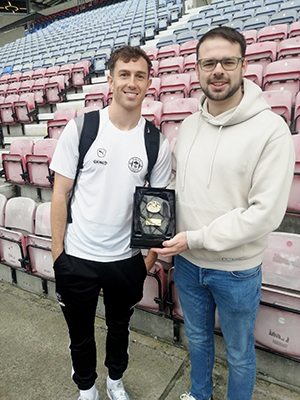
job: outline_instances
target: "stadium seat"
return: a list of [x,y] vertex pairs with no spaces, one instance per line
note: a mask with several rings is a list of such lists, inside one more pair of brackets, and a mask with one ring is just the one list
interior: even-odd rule
[[7,82],[8,84],[16,82],[19,82],[21,77],[22,77],[22,72],[16,72],[18,73],[13,73],[8,77]]
[[289,38],[300,36],[300,21],[296,21],[296,22],[290,24],[289,27]]
[[34,71],[32,75],[32,79],[37,79],[44,78],[47,71],[47,68],[39,68],[35,70]]
[[273,14],[270,18],[269,23],[270,25],[285,24],[291,24],[297,21],[297,11],[292,9],[287,10],[281,11],[280,12]]
[[256,29],[253,29],[249,30],[240,32],[242,33],[246,41],[247,45],[249,45],[257,42],[258,31]]
[[254,9],[248,9],[250,10],[245,10],[238,12],[234,13],[232,20],[232,22],[237,21],[241,21],[245,22],[250,19],[254,17],[255,11]]
[[32,154],[25,154],[25,160],[27,175],[28,182],[32,185],[41,188],[52,188],[53,186],[54,177],[52,172],[50,169],[50,165],[56,145],[57,145],[57,139],[50,138],[48,139],[41,139],[36,141],[34,145]]
[[291,121],[292,103],[292,93],[288,91],[284,90],[272,90],[268,91],[264,91],[262,94],[263,97],[268,103],[271,107],[272,111],[276,113],[282,117],[289,126],[290,126]]
[[299,292],[293,292],[279,288],[267,287],[263,286],[261,291],[262,297],[257,316],[254,332],[256,346],[260,348],[268,349],[275,352],[295,358],[300,362],[300,344],[297,332],[300,322],[300,296]]
[[90,65],[90,61],[85,60],[80,62],[75,63],[74,67],[73,67],[71,76],[72,78],[72,85],[76,88],[80,88],[84,85],[87,84],[88,78],[89,80]]
[[13,83],[8,83],[8,87],[6,91],[6,96],[13,95],[17,95],[19,94],[19,90],[21,85],[21,82],[11,82]]
[[165,276],[164,269],[161,263],[156,262],[148,273],[144,283],[143,298],[138,304],[139,307],[156,312],[163,312],[165,307],[163,300],[166,289]]
[[200,86],[199,79],[196,73],[196,71],[188,73],[190,74],[190,80],[191,78],[190,84],[189,97],[198,99],[199,100],[203,93],[203,92]]
[[255,83],[260,87],[262,87],[263,71],[263,67],[261,64],[255,63],[249,63],[246,70],[244,77],[251,80]]
[[4,102],[0,104],[0,120],[2,125],[7,125],[7,126],[16,124],[17,121],[14,108],[14,103],[19,99],[19,95],[14,94],[16,95],[7,95],[7,96],[4,100]]
[[261,64],[264,68],[270,63],[271,63],[276,60],[277,52],[277,43],[273,41],[265,41],[267,42],[255,43],[251,44],[247,46],[246,51],[245,57],[247,58],[249,64],[250,63],[257,63]]
[[34,97],[36,102],[38,106],[42,106],[46,104],[47,100],[46,91],[46,85],[48,84],[49,80],[49,78],[41,78],[36,80],[35,80],[34,84],[32,87],[32,93],[34,93]]
[[179,55],[185,57],[191,54],[195,54],[196,52],[196,47],[198,43],[198,40],[196,39],[192,40],[190,40],[185,42],[180,45],[180,48]]
[[100,84],[92,85],[89,91],[85,96],[85,107],[90,106],[94,106],[96,105],[100,107],[100,108],[104,108],[107,104],[108,92],[109,94],[110,88],[108,83],[102,83],[104,84]]
[[48,77],[49,78],[53,76],[56,76],[58,73],[60,69],[60,66],[52,66],[48,67],[44,77]]
[[61,65],[59,70],[57,74],[59,76],[63,76],[65,79],[65,84],[67,89],[69,89],[72,85],[72,80],[71,75],[74,65],[73,63],[67,63],[69,64]]
[[150,49],[146,49],[145,51],[147,55],[152,61],[157,59],[158,50],[160,49],[156,48],[148,48]]
[[51,203],[49,202],[39,204],[36,210],[35,227],[35,234],[29,234],[26,238],[26,247],[29,264],[30,272],[43,278],[54,279],[53,260],[51,249],[51,234],[50,213]]
[[288,58],[281,60],[272,62],[266,66],[264,74],[264,79],[263,90],[287,90],[291,92],[293,96],[293,106],[295,103],[295,97],[299,90],[300,74],[300,63],[299,59],[293,58]]
[[152,98],[154,100],[158,100],[158,96],[160,91],[161,82],[161,78],[159,77],[153,77],[150,86],[146,95],[146,99]]
[[154,123],[154,124],[157,128],[160,125],[161,121],[162,110],[163,104],[159,101],[153,101],[146,99],[142,104],[142,116],[143,116],[148,120]]
[[58,140],[64,128],[70,120],[76,117],[77,113],[76,109],[74,108],[63,108],[61,109],[57,109],[55,112],[52,120],[47,121],[47,134],[49,138],[56,139]]
[[17,122],[24,124],[25,123],[31,123],[35,121],[37,121],[38,115],[38,109],[34,99],[34,93],[24,92],[26,93],[21,93],[18,100],[14,102],[14,108],[16,116]]
[[278,12],[279,8],[279,4],[274,4],[267,6],[263,6],[256,8],[255,16],[266,15],[270,17],[272,15]]
[[192,72],[195,71],[195,67],[197,59],[196,53],[195,52],[191,54],[186,56],[184,59],[183,72],[186,73]]
[[158,73],[159,65],[160,61],[158,60],[152,60],[152,65],[150,71],[150,76],[153,77],[157,77]]
[[279,287],[284,289],[300,291],[300,235],[284,232],[273,232],[268,235],[268,245],[265,251],[262,267],[262,281],[264,285]]
[[286,39],[288,34],[288,24],[277,24],[279,25],[274,25],[263,27],[265,28],[260,29],[257,41],[259,42],[268,41],[280,41]]
[[297,57],[299,60],[300,50],[300,38],[298,37],[293,37],[295,38],[290,38],[283,40],[278,43],[278,52],[277,59],[279,60],[288,57]]
[[287,213],[292,214],[294,214],[298,216],[300,215],[300,134],[295,134],[297,135],[292,135],[292,138],[294,143],[296,155],[296,160],[295,165],[294,176],[290,193],[287,208]]
[[156,60],[160,60],[166,58],[174,57],[178,57],[179,55],[180,49],[180,45],[176,43],[177,44],[173,44],[165,46],[159,47],[157,55]]
[[83,108],[78,110],[77,113],[77,117],[78,117],[85,114],[86,113],[97,110],[98,110],[102,109],[98,106],[86,106],[88,107],[83,107]]
[[32,153],[34,144],[33,140],[29,138],[24,137],[15,139],[11,144],[9,153],[2,153],[2,162],[5,178],[7,182],[19,185],[25,184],[25,177],[24,173],[26,172],[25,155]]
[[289,10],[293,10],[300,11],[300,0],[292,0],[283,2],[282,3],[280,6],[280,11],[283,12]]
[[300,92],[298,93],[297,93],[295,101],[294,118],[294,122],[293,131],[296,133],[300,133]]
[[171,316],[176,320],[178,320],[182,321],[183,319],[183,312],[180,304],[178,292],[177,288],[174,282],[173,277],[174,267],[173,267],[169,269],[168,274],[168,292],[169,296],[168,301],[169,302],[171,311],[170,312]]
[[32,92],[32,88],[35,82],[34,80],[27,80],[23,81],[20,81],[21,85],[19,89],[19,95],[23,94],[24,93],[30,93]]
[[23,81],[31,80],[32,78],[33,72],[35,71],[31,70],[28,70],[23,72],[21,77],[20,79],[21,83]]
[[168,101],[172,100],[176,98],[182,98],[187,97],[190,89],[190,80],[191,82],[190,74],[168,74],[164,75],[161,75],[161,85],[158,100],[164,103]]
[[54,76],[48,79],[50,80],[45,85],[46,102],[51,105],[59,103],[65,100],[66,100],[66,95],[65,78],[62,76]]
[[5,209],[5,227],[0,227],[0,255],[2,263],[15,268],[26,269],[26,253],[25,234],[34,232],[34,223],[36,208],[36,204],[34,200],[30,198],[20,197],[13,197],[7,201]]
[[184,57],[182,56],[178,56],[176,57],[166,58],[160,60],[158,68],[157,76],[159,76],[163,74],[167,74],[174,73],[179,74],[183,72]]
[[0,87],[0,96],[3,100],[6,96],[6,93],[8,86],[7,82],[6,84],[1,84]]
[[0,226],[2,226],[3,227],[5,223],[5,209],[7,201],[7,199],[5,195],[1,193],[0,194]]
[[161,132],[165,135],[171,144],[174,138],[177,138],[182,121],[188,116],[193,114],[199,110],[198,100],[194,98],[184,98],[182,99],[175,99],[171,101],[166,102],[163,106],[162,111],[160,128]]

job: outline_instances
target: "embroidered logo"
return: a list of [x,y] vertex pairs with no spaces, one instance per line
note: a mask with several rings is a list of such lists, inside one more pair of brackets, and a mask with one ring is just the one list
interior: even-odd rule
[[100,158],[104,158],[107,152],[106,149],[102,148],[98,148],[100,149],[97,149],[97,156]]
[[129,160],[128,165],[129,168],[132,172],[137,173],[141,171],[143,167],[143,163],[141,159],[137,157],[134,157]]

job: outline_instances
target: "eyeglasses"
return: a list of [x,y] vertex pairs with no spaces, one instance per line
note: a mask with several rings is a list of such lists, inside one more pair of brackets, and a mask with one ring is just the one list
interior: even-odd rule
[[201,59],[197,60],[197,62],[200,67],[203,71],[208,72],[213,71],[216,67],[219,62],[225,71],[232,71],[236,69],[238,65],[240,60],[243,62],[245,58],[239,57],[227,57],[219,60],[215,59],[204,58],[206,59]]

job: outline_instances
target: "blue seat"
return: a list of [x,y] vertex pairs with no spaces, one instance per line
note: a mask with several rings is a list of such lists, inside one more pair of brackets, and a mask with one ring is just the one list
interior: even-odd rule
[[232,21],[226,24],[223,25],[226,26],[230,27],[239,31],[243,31],[244,27],[244,24],[242,20],[234,20],[236,21]]
[[233,17],[229,14],[228,14],[221,16],[212,18],[211,22],[211,26],[218,26],[226,24],[231,22],[232,18]]
[[278,12],[280,13],[273,14],[270,18],[270,25],[281,24],[290,24],[297,21],[297,11],[290,9],[283,11]]
[[194,40],[197,38],[197,31],[195,30],[189,30],[191,31],[183,32],[177,35],[177,43],[179,44],[184,43],[189,41]]
[[67,64],[69,59],[69,56],[67,55],[63,55],[65,56],[58,57],[55,62],[55,65],[59,66],[62,65]]
[[256,9],[255,10],[259,8],[264,6],[264,1],[262,0],[254,0],[256,1],[251,1],[245,4],[244,6],[244,10],[252,9]]
[[175,44],[177,41],[177,36],[175,35],[170,35],[162,37],[161,37],[157,43],[156,46],[158,48],[165,46],[172,45],[170,44]]
[[269,17],[266,15],[262,15],[250,19],[244,22],[244,30],[248,30],[255,29],[257,30],[265,27],[269,25]]
[[206,28],[207,31],[209,27],[210,29],[211,23],[211,19],[203,19],[199,20],[199,19],[195,21],[194,21],[192,25],[192,29],[197,30],[199,30],[203,28]]
[[280,11],[294,10],[299,11],[300,9],[300,0],[293,0],[291,1],[287,1],[281,4],[280,9]]
[[232,21],[239,20],[243,21],[244,22],[248,20],[249,19],[254,17],[255,10],[253,9],[248,9],[250,10],[242,11],[238,12],[233,15]]
[[183,32],[187,32],[191,30],[192,28],[192,23],[190,22],[183,24],[179,26],[173,30],[173,34],[177,35]]

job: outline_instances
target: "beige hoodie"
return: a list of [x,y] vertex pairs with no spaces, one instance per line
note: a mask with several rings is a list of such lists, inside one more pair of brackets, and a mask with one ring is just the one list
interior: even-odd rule
[[198,266],[223,270],[242,270],[252,268],[261,263],[263,258],[263,253],[267,245],[267,235],[279,226],[285,213],[295,165],[295,152],[289,129],[281,117],[273,113],[261,95],[261,89],[251,81],[244,79],[244,97],[236,108],[214,117],[207,111],[205,95],[200,100],[200,111],[187,118],[182,124],[174,151],[174,163],[176,174],[177,214],[177,232],[186,231],[189,249],[181,255]]

